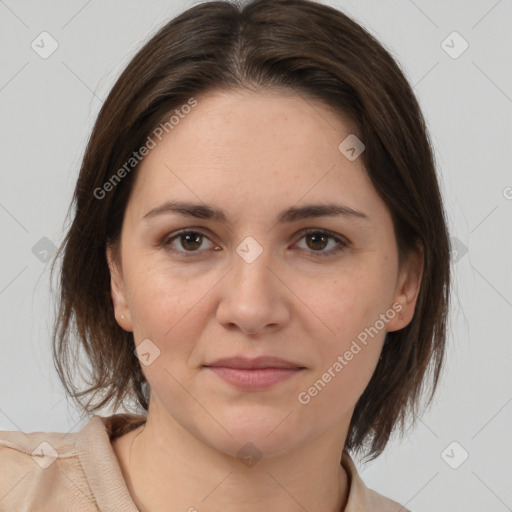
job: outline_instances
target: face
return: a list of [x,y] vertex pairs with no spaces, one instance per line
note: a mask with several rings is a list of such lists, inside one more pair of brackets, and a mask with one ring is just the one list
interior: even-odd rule
[[[411,321],[421,277],[420,259],[399,269],[395,235],[391,215],[369,180],[360,157],[349,161],[338,145],[354,131],[349,123],[318,102],[293,95],[266,91],[210,93],[196,98],[199,104],[149,152],[141,164],[125,214],[120,241],[121,261],[114,261],[109,249],[107,253],[111,267],[112,293],[117,320],[125,330],[134,332],[135,345],[144,344],[148,365],[141,365],[151,388],[150,409],[219,451],[233,455],[249,440],[270,457],[320,439],[338,440],[346,431],[356,403],[375,370],[387,331],[399,330]],[[313,205],[334,205],[355,210],[358,214],[316,212],[302,208]],[[200,206],[177,211],[161,205],[180,202]],[[250,368],[240,369],[241,362],[214,363],[223,358],[243,358]],[[254,369],[254,358],[281,358],[282,362],[258,360],[266,369]],[[212,215],[206,205],[224,216]]]

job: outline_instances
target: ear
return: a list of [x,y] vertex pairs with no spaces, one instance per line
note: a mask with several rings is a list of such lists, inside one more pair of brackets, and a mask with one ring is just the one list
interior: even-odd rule
[[111,246],[107,244],[106,256],[110,272],[111,281],[111,296],[113,303],[116,320],[120,327],[127,331],[131,332],[133,331],[129,307],[128,304],[124,280],[121,264],[115,256],[114,252]]
[[[410,323],[414,315],[416,304],[420,289],[424,268],[424,253],[422,245],[420,243],[416,248],[409,253],[406,259],[402,264],[397,281],[393,302],[390,306],[395,305],[393,309],[399,313],[387,323],[387,330],[390,332],[402,329]],[[398,304],[402,306],[398,310]]]

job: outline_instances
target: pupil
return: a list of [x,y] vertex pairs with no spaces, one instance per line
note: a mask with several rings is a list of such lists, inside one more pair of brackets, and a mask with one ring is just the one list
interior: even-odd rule
[[[189,244],[189,239],[196,239],[191,241],[192,244],[197,243],[200,247],[200,239],[201,235],[197,233],[193,234],[187,234],[182,236],[182,240],[185,239],[185,242],[184,247],[187,248],[191,248],[186,246]],[[197,249],[197,245],[196,247],[192,247],[192,249]]]
[[[312,247],[317,249],[321,249],[325,248],[326,235],[320,235],[316,234],[318,235],[307,235],[311,238],[309,239],[317,239],[321,238],[324,243],[321,243],[322,247]],[[314,245],[317,242],[313,242]]]

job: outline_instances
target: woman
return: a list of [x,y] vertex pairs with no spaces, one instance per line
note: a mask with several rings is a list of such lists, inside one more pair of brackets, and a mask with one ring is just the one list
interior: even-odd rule
[[[408,413],[415,419],[423,385],[432,369],[431,401],[443,363],[450,276],[447,227],[430,144],[422,114],[409,84],[391,56],[370,34],[340,11],[309,0],[253,0],[241,6],[232,2],[207,2],[194,6],[164,26],[130,62],[103,105],[86,150],[75,191],[73,222],[61,247],[60,310],[54,333],[54,359],[65,388],[87,415],[108,405],[128,411],[108,416],[94,415],[83,429],[73,434],[2,432],[0,436],[0,506],[18,510],[215,511],[406,511],[406,507],[365,487],[350,456],[360,451],[372,459],[381,454],[395,428],[403,430]],[[83,349],[91,366],[83,384],[73,379]]]

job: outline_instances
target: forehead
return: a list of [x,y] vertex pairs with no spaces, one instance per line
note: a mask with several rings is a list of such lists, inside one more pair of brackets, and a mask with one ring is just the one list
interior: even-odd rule
[[249,91],[213,92],[196,97],[197,105],[166,133],[139,165],[133,196],[140,215],[162,202],[172,199],[203,201],[210,204],[224,202],[223,209],[229,210],[229,205],[247,211],[250,205],[262,215],[269,205],[293,204],[302,200],[306,202],[339,202],[359,210],[372,210],[384,206],[372,186],[361,159],[350,161],[339,149],[340,143],[354,131],[350,121],[318,101],[288,92],[266,91],[257,93]]

